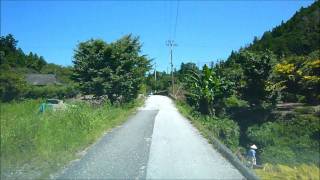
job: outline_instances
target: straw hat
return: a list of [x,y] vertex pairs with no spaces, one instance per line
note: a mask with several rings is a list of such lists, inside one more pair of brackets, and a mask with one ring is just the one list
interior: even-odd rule
[[249,147],[252,149],[257,149],[257,147],[254,143],[252,146]]

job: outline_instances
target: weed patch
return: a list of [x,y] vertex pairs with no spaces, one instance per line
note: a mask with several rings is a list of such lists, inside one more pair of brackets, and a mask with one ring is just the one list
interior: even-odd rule
[[67,110],[61,111],[47,111],[41,115],[39,112],[39,106],[42,100],[30,100],[22,102],[1,103],[1,178],[7,178],[11,177],[16,178],[22,177],[27,178],[45,178],[65,164],[76,157],[77,152],[83,149],[92,143],[106,131],[122,123],[134,112],[136,107],[143,102],[136,102],[119,106],[113,106],[106,104],[97,108],[92,107],[88,104],[84,103],[76,103],[68,106]]

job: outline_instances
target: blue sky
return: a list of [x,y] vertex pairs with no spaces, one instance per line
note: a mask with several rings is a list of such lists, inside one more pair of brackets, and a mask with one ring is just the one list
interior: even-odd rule
[[[1,1],[1,35],[13,34],[19,42],[18,44],[27,54],[31,51],[43,56],[47,61],[62,65],[72,65],[72,57],[77,44],[91,38],[101,38],[110,43],[128,33],[138,36],[143,44],[142,53],[154,58],[158,65],[158,70],[167,70],[169,66],[169,50],[165,43],[166,40],[173,38],[178,45],[174,50],[173,62],[178,69],[181,62],[194,62],[202,66],[204,62],[226,59],[232,50],[236,50],[252,41],[254,36],[261,36],[265,30],[269,30],[290,18],[302,6],[306,7],[315,1],[299,1],[178,1],[153,1],[36,1]],[[176,34],[174,37],[174,27],[176,16],[177,6],[179,6]]]

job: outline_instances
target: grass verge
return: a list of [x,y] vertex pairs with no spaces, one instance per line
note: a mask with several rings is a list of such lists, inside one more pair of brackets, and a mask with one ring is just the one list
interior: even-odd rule
[[30,100],[22,102],[1,103],[1,179],[14,178],[18,178],[38,179],[47,178],[51,173],[56,171],[71,160],[76,158],[78,153],[94,142],[106,131],[126,121],[131,114],[135,111],[137,107],[143,104],[142,100],[120,106],[112,106],[108,104],[95,108],[85,103],[77,103],[73,104],[63,111],[48,111],[39,115],[39,106],[42,100]]

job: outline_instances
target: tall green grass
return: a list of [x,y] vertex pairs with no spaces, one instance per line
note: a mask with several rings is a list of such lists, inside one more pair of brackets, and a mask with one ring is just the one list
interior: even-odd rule
[[142,103],[142,101],[132,103],[121,106],[113,106],[106,104],[96,109],[85,103],[76,103],[69,107],[63,111],[47,111],[43,114],[39,113],[39,106],[42,100],[29,100],[23,102],[1,103],[1,179],[6,178],[44,178],[72,159],[76,158],[76,154],[92,143],[107,130],[119,125],[127,119],[129,115],[133,113],[136,107]]

